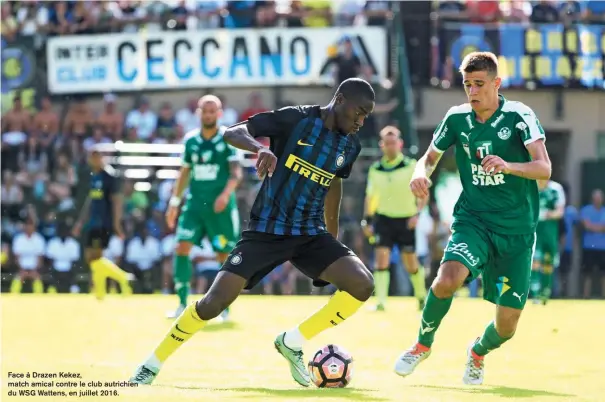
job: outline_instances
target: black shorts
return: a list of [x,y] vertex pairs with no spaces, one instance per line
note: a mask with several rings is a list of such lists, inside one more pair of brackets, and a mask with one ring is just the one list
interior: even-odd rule
[[279,265],[289,260],[299,270],[308,277],[312,279],[315,286],[325,286],[329,283],[318,279],[325,269],[335,261],[344,256],[356,256],[353,252],[330,234],[292,236],[271,234],[253,231],[243,231],[241,239],[233,250],[221,269],[239,275],[247,280],[246,289],[251,289]]
[[396,244],[399,248],[400,252],[414,252],[416,239],[415,229],[408,229],[408,222],[410,218],[392,218],[381,215],[376,215],[375,218],[374,229],[376,241],[375,246],[393,248]]
[[558,269],[561,274],[566,274],[570,272],[571,271],[572,261],[572,252],[567,250],[562,253]]
[[85,244],[86,248],[101,249],[107,248],[110,239],[113,231],[109,228],[91,228],[86,235],[86,240]]
[[597,272],[605,273],[605,250],[584,249],[582,257],[582,271],[586,273],[590,273]]

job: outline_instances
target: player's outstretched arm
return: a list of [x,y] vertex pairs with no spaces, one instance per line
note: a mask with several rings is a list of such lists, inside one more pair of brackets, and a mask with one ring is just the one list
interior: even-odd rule
[[228,127],[224,134],[224,140],[230,145],[236,148],[244,150],[255,154],[265,147],[253,137],[254,133],[251,125],[246,122],[242,122],[234,126]]
[[342,195],[342,180],[338,177],[334,177],[325,199],[324,204],[324,215],[327,231],[336,238],[338,238],[339,226],[339,214]]

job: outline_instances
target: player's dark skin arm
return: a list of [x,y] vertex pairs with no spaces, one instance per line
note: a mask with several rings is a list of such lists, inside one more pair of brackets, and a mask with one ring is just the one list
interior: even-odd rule
[[252,128],[245,122],[243,122],[231,127],[226,130],[223,137],[226,142],[234,147],[254,153],[258,153],[261,149],[266,148],[252,136],[254,133]]
[[332,181],[324,202],[324,215],[327,231],[335,237],[333,238],[338,238],[339,226],[339,218],[340,206],[342,195],[342,182],[341,178],[335,177]]
[[273,153],[254,138],[255,133],[251,125],[245,122],[241,123],[231,127],[226,130],[223,137],[226,142],[233,147],[257,154],[258,158],[256,164],[257,174],[259,178],[263,178],[267,174],[271,177],[276,166],[277,159]]

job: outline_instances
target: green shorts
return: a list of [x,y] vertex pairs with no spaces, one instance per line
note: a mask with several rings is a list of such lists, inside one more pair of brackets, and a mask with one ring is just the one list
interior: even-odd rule
[[452,227],[452,234],[444,251],[442,262],[449,261],[458,261],[467,267],[470,271],[469,282],[481,275],[484,290],[483,295],[484,299],[498,305],[519,309],[523,309],[527,300],[535,242],[535,234],[513,235],[496,233],[484,227],[480,222],[468,218],[463,220],[456,220]]
[[234,203],[230,203],[221,213],[216,214],[213,209],[213,202],[206,205],[194,200],[187,201],[182,210],[178,222],[178,226],[176,232],[176,242],[180,241],[189,242],[195,245],[199,245],[202,239],[206,237],[211,243],[214,251],[220,253],[229,253],[235,246],[240,237],[240,224],[239,213],[237,207]]
[[554,267],[558,267],[560,258],[559,253],[559,242],[557,236],[551,233],[541,233],[538,231],[536,235],[536,247],[534,256],[534,260],[542,264]]

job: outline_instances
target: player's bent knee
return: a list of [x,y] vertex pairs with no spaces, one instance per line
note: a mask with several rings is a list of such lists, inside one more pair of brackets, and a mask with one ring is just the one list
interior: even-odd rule
[[179,241],[175,249],[175,254],[181,256],[189,256],[192,247],[192,243],[191,242]]
[[232,302],[219,297],[214,297],[209,292],[205,297],[200,300],[196,303],[196,311],[199,317],[204,321],[208,321],[220,315]]
[[356,274],[351,276],[349,283],[345,286],[341,287],[340,290],[345,291],[358,300],[363,301],[367,301],[372,295],[374,291],[374,282],[373,277],[369,270],[368,271],[364,266],[363,269],[358,270]]
[[440,268],[431,288],[434,294],[439,298],[448,298],[453,296],[456,291],[463,285],[465,280],[469,273],[469,270],[462,264],[456,261],[446,261]]

